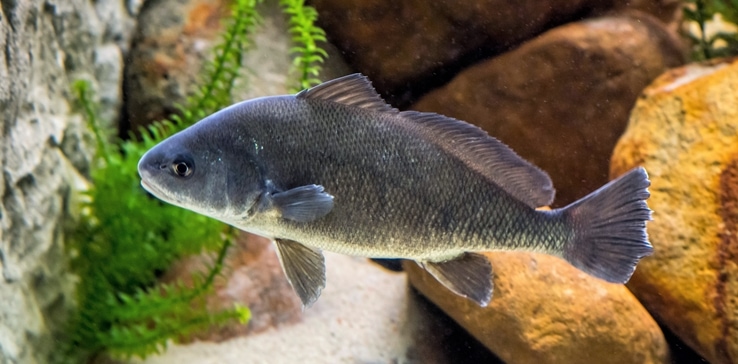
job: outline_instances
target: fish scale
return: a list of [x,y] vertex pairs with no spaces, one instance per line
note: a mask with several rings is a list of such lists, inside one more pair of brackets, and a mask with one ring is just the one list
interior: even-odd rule
[[[395,132],[391,127],[393,120],[376,121],[389,116],[369,114],[353,116],[354,110],[345,107],[344,116],[333,110],[325,110],[333,105],[312,104],[308,101],[303,105],[292,103],[270,105],[262,110],[249,109],[250,116],[270,115],[272,107],[290,111],[295,120],[282,120],[281,133],[294,135],[295,139],[280,143],[270,139],[271,130],[249,129],[255,139],[271,147],[263,152],[263,157],[269,161],[267,178],[284,181],[283,189],[314,183],[322,185],[334,198],[333,212],[308,227],[299,222],[287,222],[279,235],[309,245],[341,253],[381,258],[394,257],[399,249],[408,258],[448,257],[450,252],[477,251],[518,249],[537,246],[535,239],[521,239],[517,231],[525,231],[525,226],[516,226],[517,222],[537,218],[541,224],[554,222],[507,195],[502,189],[490,189],[489,182],[431,144],[401,145],[411,133]],[[452,215],[453,221],[475,221],[466,228],[449,231],[444,221],[444,215]],[[330,139],[337,141],[328,145],[320,144],[306,152],[305,147],[319,138],[330,129]],[[404,164],[384,163],[380,154],[397,156]],[[345,125],[341,128],[322,122],[310,122],[316,120],[341,120]],[[343,203],[343,196],[363,196],[360,200]],[[484,216],[476,217],[478,211],[490,211]],[[394,242],[385,242],[387,236],[395,237]],[[274,221],[261,221],[265,225],[273,225]],[[509,216],[526,216],[519,220]],[[379,226],[377,217],[385,221]],[[343,152],[350,147],[353,153]],[[387,127],[376,127],[386,122]]]
[[375,258],[401,258],[414,260],[452,291],[485,306],[492,295],[491,264],[477,252],[500,250],[536,251],[558,256],[589,274],[613,282],[627,282],[641,258],[653,252],[644,228],[651,215],[646,203],[649,183],[645,170],[637,168],[569,206],[547,212],[535,209],[553,201],[554,191],[549,176],[473,125],[437,114],[397,110],[386,104],[362,75],[349,75],[292,95],[267,97],[245,101],[220,111],[153,147],[138,163],[143,186],[157,198],[212,217],[247,231],[274,239],[284,272],[306,307],[316,301],[326,282],[322,250]]

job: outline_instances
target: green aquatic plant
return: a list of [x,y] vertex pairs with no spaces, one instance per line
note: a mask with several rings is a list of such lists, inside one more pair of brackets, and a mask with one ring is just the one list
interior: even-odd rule
[[279,0],[283,10],[289,17],[289,31],[292,36],[292,41],[295,43],[291,50],[294,55],[293,62],[293,72],[298,73],[298,79],[297,86],[290,91],[294,92],[305,89],[320,83],[318,78],[320,71],[320,65],[328,55],[325,50],[319,47],[318,43],[327,41],[323,30],[315,25],[318,15],[317,11],[313,8],[304,4],[304,0]]
[[[98,157],[91,171],[91,185],[78,222],[68,234],[67,244],[73,269],[78,276],[77,295],[78,308],[69,322],[63,354],[52,361],[74,363],[83,362],[101,353],[121,358],[142,357],[161,351],[169,340],[175,340],[211,326],[234,320],[247,321],[251,315],[247,308],[241,307],[214,313],[206,310],[205,293],[212,290],[214,280],[222,269],[227,250],[233,238],[233,230],[214,220],[161,202],[148,196],[139,185],[137,162],[146,151],[165,138],[232,103],[231,92],[238,77],[244,53],[251,45],[251,35],[259,23],[257,7],[262,0],[235,0],[232,6],[231,16],[219,43],[214,49],[214,59],[204,66],[203,82],[179,109],[179,113],[139,131],[140,137],[120,142],[114,147],[108,146],[109,131],[101,128],[93,93],[85,81],[76,82],[73,89],[82,113],[86,118],[96,140]],[[292,72],[298,75],[297,84],[301,89],[316,84],[320,66],[327,54],[317,43],[325,41],[324,32],[316,26],[317,12],[299,0],[280,0],[283,10],[287,14],[295,46],[292,50],[294,59]],[[162,284],[156,280],[176,259],[203,251],[210,252],[216,256],[207,273],[196,277],[190,288],[178,283]]]
[[726,57],[738,55],[738,33],[728,27],[724,27],[715,32],[708,31],[708,24],[713,21],[715,15],[720,14],[723,20],[733,25],[738,24],[738,0],[686,0],[684,8],[684,17],[687,24],[694,23],[699,28],[695,31],[686,30],[685,33],[693,45],[692,58],[698,61],[721,57]]
[[[233,3],[232,15],[220,42],[215,48],[215,58],[205,66],[203,85],[180,107],[181,113],[166,121],[158,122],[141,131],[141,139],[122,142],[117,149],[107,147],[105,131],[100,126],[92,94],[86,82],[75,82],[74,89],[79,103],[97,141],[99,157],[91,172],[91,188],[85,193],[88,197],[79,221],[67,239],[73,269],[79,277],[77,288],[78,309],[70,320],[62,356],[55,361],[61,362],[82,362],[100,353],[106,353],[115,357],[147,356],[164,348],[168,340],[235,319],[245,322],[251,313],[241,306],[213,314],[206,309],[204,294],[212,289],[214,279],[222,269],[226,251],[230,245],[233,233],[220,222],[161,202],[148,196],[140,187],[137,172],[137,162],[147,150],[166,137],[232,102],[230,94],[240,69],[243,54],[250,45],[250,36],[258,23],[257,0],[238,0]],[[177,283],[167,284],[156,283],[157,275],[165,271],[175,259],[203,251],[216,252],[217,257],[206,275],[196,278],[191,288]]]

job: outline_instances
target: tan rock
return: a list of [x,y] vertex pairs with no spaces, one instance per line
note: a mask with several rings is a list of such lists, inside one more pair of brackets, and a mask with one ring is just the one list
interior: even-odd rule
[[550,174],[557,192],[554,205],[559,206],[584,196],[608,181],[609,157],[627,122],[629,112],[643,88],[664,71],[683,62],[681,43],[658,22],[647,16],[617,16],[594,19],[565,25],[545,33],[514,50],[463,71],[444,87],[429,93],[412,107],[417,110],[437,112],[476,124],[510,146],[518,153]]
[[615,176],[635,165],[642,165],[648,170],[652,183],[649,205],[654,211],[654,220],[648,224],[649,235],[656,253],[641,262],[628,285],[650,311],[688,344],[713,363],[738,363],[738,246],[738,62],[734,59],[699,65],[691,65],[671,71],[658,79],[646,90],[633,111],[629,125],[613,154],[611,175]]
[[667,345],[657,324],[625,286],[612,284],[593,278],[558,259],[547,255],[511,252],[485,254],[491,261],[495,272],[493,297],[488,307],[482,308],[469,300],[453,294],[442,286],[431,276],[410,261],[405,264],[410,281],[416,288],[507,363],[568,363],[669,363]]

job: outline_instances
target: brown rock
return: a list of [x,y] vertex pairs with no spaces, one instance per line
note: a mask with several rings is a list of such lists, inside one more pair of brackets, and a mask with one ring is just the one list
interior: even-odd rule
[[218,38],[221,28],[221,21],[228,13],[228,0],[195,0],[177,1],[161,0],[151,2],[144,7],[139,17],[137,32],[133,40],[126,70],[124,89],[126,97],[126,111],[131,129],[135,130],[155,120],[161,120],[176,112],[175,103],[182,103],[192,92],[191,85],[196,82],[204,60],[210,56],[210,50]]
[[[218,307],[229,307],[236,301],[249,306],[252,311],[252,320],[247,329],[234,326],[216,336],[200,336],[205,340],[169,346],[166,353],[148,358],[145,363],[155,364],[247,362],[256,363],[415,363],[441,364],[460,362],[478,362],[495,363],[487,349],[475,343],[458,329],[436,320],[427,303],[410,294],[404,273],[389,272],[368,260],[325,252],[327,284],[319,300],[311,307],[302,312],[292,304],[299,305],[299,300],[293,292],[285,290],[286,280],[275,271],[280,268],[274,251],[265,239],[249,236],[229,255],[225,280],[219,282],[216,294],[209,302]],[[181,277],[189,277],[195,264],[190,261],[188,270],[178,272]]]
[[[525,2],[527,1],[515,2],[493,0],[471,1],[453,1],[443,0],[430,3],[442,14],[456,24],[473,28],[491,38],[504,45],[509,45],[517,43],[545,30],[548,22],[559,22],[563,19],[572,18],[579,12],[590,6],[591,1],[583,0],[567,1]],[[464,32],[464,28],[459,26],[458,33]]]
[[639,10],[654,16],[666,24],[672,24],[681,20],[681,3],[677,0],[594,1],[588,0],[576,0],[572,1],[550,0],[545,2],[537,1],[522,1],[514,2],[495,0],[466,0],[460,1],[442,0],[430,3],[437,9],[456,24],[481,31],[486,35],[497,42],[511,44],[517,43],[567,20],[580,19],[583,15],[591,13],[615,12],[633,10]]
[[[215,282],[215,292],[207,300],[209,308],[214,311],[232,308],[237,303],[250,309],[252,317],[247,326],[235,323],[212,329],[208,332],[196,336],[202,340],[221,341],[230,338],[263,331],[267,329],[297,322],[302,318],[302,309],[301,302],[292,289],[283,273],[272,243],[268,239],[242,232],[228,253],[223,274]],[[193,272],[207,272],[213,257],[208,255],[200,255],[187,258],[176,263],[162,280],[166,282],[175,281],[192,284]]]
[[738,363],[738,235],[738,102],[738,61],[734,59],[699,65],[691,65],[671,71],[658,79],[646,90],[633,111],[630,122],[613,155],[611,175],[615,176],[636,165],[645,166],[652,180],[650,206],[654,211],[654,220],[647,226],[655,254],[641,262],[629,286],[649,310],[675,333],[712,363]]
[[679,2],[675,0],[639,0],[635,4],[612,1],[590,0],[509,1],[501,0],[424,1],[420,0],[397,1],[381,0],[314,0],[313,4],[319,11],[321,24],[326,30],[330,38],[344,53],[356,69],[370,77],[379,91],[401,101],[410,83],[415,88],[428,87],[431,78],[454,72],[464,65],[510,48],[554,26],[578,19],[588,14],[614,8],[636,8],[655,13],[662,19],[671,20]]
[[[403,359],[398,362],[441,364],[477,360],[492,363],[493,355],[445,317],[439,315],[430,304],[408,293],[406,281],[403,273],[390,272],[365,259],[349,257],[326,252],[327,285],[319,300],[304,312],[301,303],[284,276],[273,245],[268,239],[242,232],[228,253],[223,274],[216,279],[215,290],[207,299],[209,309],[216,311],[231,308],[236,303],[249,308],[252,314],[248,325],[242,325],[236,322],[196,334],[182,349],[175,348],[174,353],[152,362],[176,363],[188,358],[185,362],[196,362],[199,354],[219,362],[237,353],[249,356],[253,362],[294,362],[296,356],[309,357],[331,351],[339,358],[348,354],[358,359],[359,353],[380,356],[393,355]],[[167,273],[163,280],[167,282],[177,281],[191,285],[194,272],[206,273],[212,262],[212,256],[200,255],[178,261]],[[370,345],[359,351],[343,346],[364,340],[371,341]],[[269,352],[287,341],[296,349],[284,350],[279,354]],[[216,345],[222,360],[206,349],[201,353],[203,346]],[[248,335],[247,343],[235,344],[226,342]],[[338,333],[346,338],[335,339]],[[320,362],[331,361],[329,356]]]
[[[231,0],[159,0],[147,5],[139,23],[139,30],[130,55],[126,75],[125,87],[127,98],[126,107],[129,125],[122,129],[135,128],[166,117],[177,111],[175,105],[185,103],[196,87],[205,61],[212,57],[212,47],[220,41],[222,19],[229,13]],[[278,2],[265,2],[256,7],[262,21],[250,39],[252,45],[243,58],[243,77],[237,81],[232,92],[233,100],[242,100],[269,95],[287,94],[296,81],[296,75],[291,73],[292,57],[290,50],[293,45],[286,20]],[[320,44],[329,54],[319,78],[326,80],[347,74],[351,72],[331,44]]]
[[453,294],[442,286],[431,276],[411,262],[405,264],[411,284],[472,334],[506,363],[668,363],[668,351],[666,342],[658,326],[636,299],[624,286],[612,284],[596,279],[548,255],[511,252],[513,253],[486,253],[495,270],[493,297],[488,307],[482,308],[469,300]]
[[683,18],[683,8],[684,2],[679,0],[631,0],[629,1],[613,1],[611,5],[614,11],[638,10],[650,14],[658,19],[668,27],[671,31],[678,31],[681,25]]
[[414,81],[419,81],[422,77],[484,44],[485,35],[475,32],[463,33],[446,17],[426,1],[420,0],[397,1],[377,0],[313,0],[313,4],[319,12],[321,25],[326,31],[330,39],[358,71],[368,76],[379,91],[383,93],[391,93],[399,90]]
[[463,71],[446,86],[427,95],[412,107],[417,110],[437,112],[476,124],[511,147],[522,156],[547,171],[551,176],[557,191],[555,205],[563,205],[583,196],[607,182],[610,153],[626,125],[629,112],[641,90],[662,72],[683,62],[681,44],[658,22],[647,16],[617,16],[594,19],[562,26],[546,33],[512,51]]

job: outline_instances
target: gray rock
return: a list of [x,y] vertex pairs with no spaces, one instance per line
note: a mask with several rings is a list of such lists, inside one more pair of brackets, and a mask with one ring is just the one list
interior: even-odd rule
[[[254,38],[254,49],[244,55],[244,63],[246,70],[244,74],[244,82],[238,83],[233,95],[236,100],[242,100],[269,95],[287,94],[295,85],[296,75],[290,73],[292,58],[289,50],[292,46],[291,36],[288,32],[288,26],[285,17],[276,2],[261,5],[260,11],[262,22]],[[336,47],[329,43],[319,45],[329,54],[322,67],[319,79],[325,81],[351,73],[351,69],[345,62],[340,52]]]
[[54,335],[59,334],[65,315],[73,304],[73,277],[69,273],[64,251],[62,223],[68,214],[67,207],[74,190],[74,177],[89,170],[93,151],[83,118],[74,111],[71,83],[80,78],[89,80],[103,102],[107,121],[114,123],[120,101],[122,54],[130,37],[136,6],[127,6],[124,0],[91,1],[87,0],[44,0],[18,1],[2,0],[0,10],[0,80],[0,247],[0,363],[45,363],[54,349]]

